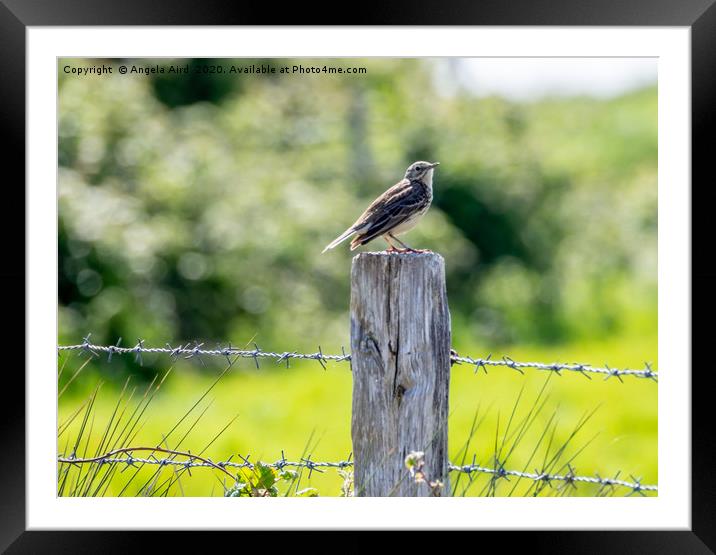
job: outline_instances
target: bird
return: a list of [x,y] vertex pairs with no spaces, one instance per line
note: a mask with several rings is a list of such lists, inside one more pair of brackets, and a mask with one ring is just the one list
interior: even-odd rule
[[[322,254],[335,247],[353,235],[350,245],[352,251],[380,236],[390,245],[386,252],[426,252],[413,249],[398,239],[396,235],[401,235],[412,229],[429,208],[433,197],[432,191],[433,173],[439,162],[416,161],[408,167],[402,180],[395,184],[374,200],[353,224],[323,249]],[[404,248],[395,248],[394,241]]]

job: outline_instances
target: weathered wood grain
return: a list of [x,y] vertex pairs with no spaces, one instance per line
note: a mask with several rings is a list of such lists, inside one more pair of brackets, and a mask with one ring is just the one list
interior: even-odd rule
[[362,253],[353,258],[351,285],[351,340],[353,383],[352,431],[355,493],[360,496],[428,496],[434,494],[426,483],[414,483],[405,467],[405,457],[412,451],[423,451],[425,456],[424,472],[428,479],[443,481],[442,495],[449,493],[448,472],[447,429],[450,365],[451,329],[445,282],[444,261],[440,255],[432,253]]

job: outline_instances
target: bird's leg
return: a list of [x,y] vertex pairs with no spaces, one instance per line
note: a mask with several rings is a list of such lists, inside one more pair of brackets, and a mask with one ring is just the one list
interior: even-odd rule
[[396,237],[390,233],[387,234],[394,240],[400,244],[403,248],[402,252],[407,252],[420,253],[429,252],[426,250],[420,250],[414,249],[410,247]]
[[391,234],[390,233],[391,238],[395,240],[397,242],[402,246],[404,250],[409,251],[414,251],[414,249],[413,249],[393,235]]
[[390,234],[386,234],[382,236],[384,240],[388,243],[389,247],[386,251],[387,252],[399,252],[399,249],[396,248],[388,238]]

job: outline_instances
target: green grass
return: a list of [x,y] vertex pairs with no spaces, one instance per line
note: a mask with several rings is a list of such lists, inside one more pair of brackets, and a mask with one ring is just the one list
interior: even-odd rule
[[[576,454],[571,464],[577,474],[611,476],[621,471],[620,478],[630,480],[630,474],[649,484],[657,484],[657,383],[627,376],[623,381],[566,373],[561,376],[529,369],[523,375],[506,367],[488,368],[488,374],[462,364],[452,367],[449,427],[449,449],[452,462],[462,462],[466,440],[471,439],[464,461],[471,462],[474,453],[478,463],[492,467],[496,451],[506,468],[530,471],[541,468],[567,442],[561,457],[549,470],[567,472],[563,464]],[[208,391],[222,370],[203,369],[198,361],[181,361],[172,369],[124,442],[115,446],[170,444],[220,462],[236,452],[253,460],[276,461],[283,451],[288,460],[298,460],[305,452],[315,460],[336,461],[345,459],[350,453],[351,374],[347,363],[329,364],[326,371],[316,362],[292,362],[290,369],[265,360],[257,370],[252,360],[241,359]],[[107,422],[116,422],[124,402],[117,404],[124,382],[107,371],[108,366],[93,361],[86,365],[59,398],[59,423],[77,414],[59,437],[59,452],[71,451],[82,428],[81,441],[76,445],[77,455],[92,454],[107,448]],[[580,362],[642,369],[646,360],[658,368],[656,336],[646,336],[552,346],[514,346],[503,351],[514,359],[548,362]],[[223,494],[222,474],[214,470],[198,468],[182,475],[168,492],[172,495],[202,496]],[[487,476],[471,482],[453,473],[451,479],[457,495],[522,495],[535,493],[526,479],[513,490],[516,480],[500,481],[493,491]],[[99,491],[105,495],[135,495],[141,485],[152,479],[156,466],[138,470],[117,468]],[[330,468],[323,473],[303,474],[292,490],[314,487],[324,496],[339,495],[343,478]],[[81,356],[63,357],[60,392],[85,361]],[[71,467],[62,495],[92,490],[87,477],[83,488],[76,489],[80,469]],[[121,429],[147,385],[138,383],[119,428]],[[491,351],[476,345],[455,345],[460,354],[484,356]],[[597,495],[597,486],[581,485],[572,495]],[[521,435],[520,425],[531,410],[532,420],[514,447],[513,440]],[[567,443],[581,419],[593,412],[590,418]],[[160,358],[158,369],[166,371],[172,362]],[[124,395],[125,402],[134,386],[131,379]],[[174,471],[166,469],[157,486]],[[547,487],[541,495],[560,494]],[[504,353],[493,349],[493,358]]]

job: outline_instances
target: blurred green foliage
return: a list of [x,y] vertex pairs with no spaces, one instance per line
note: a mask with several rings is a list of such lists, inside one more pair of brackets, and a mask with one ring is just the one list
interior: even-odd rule
[[[494,97],[478,99],[462,90],[443,96],[436,91],[432,69],[443,60],[314,60],[314,64],[367,66],[367,75],[117,75],[89,78],[59,73],[59,260],[60,342],[73,341],[92,331],[93,340],[132,343],[140,336],[150,343],[170,341],[247,341],[254,336],[260,344],[296,348],[347,344],[349,252],[345,247],[321,256],[322,247],[352,222],[368,202],[401,177],[406,166],[417,158],[442,161],[435,179],[435,203],[427,218],[406,239],[409,244],[436,250],[446,258],[450,304],[457,338],[477,338],[494,345],[606,337],[625,331],[656,332],[657,95],[654,87],[607,101],[584,97],[517,103]],[[252,65],[266,60],[220,60],[222,64]],[[191,60],[191,69],[220,61]],[[164,59],[142,62],[166,66],[177,61]],[[379,239],[367,248],[384,249]]]

